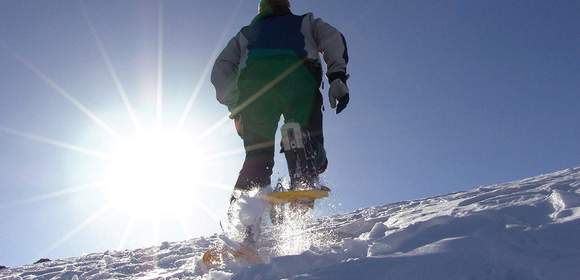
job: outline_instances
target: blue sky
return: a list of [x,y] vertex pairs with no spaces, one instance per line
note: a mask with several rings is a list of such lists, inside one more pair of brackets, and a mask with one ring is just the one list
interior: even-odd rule
[[[330,166],[325,178],[333,189],[332,198],[320,205],[322,214],[452,192],[580,165],[580,63],[580,2],[574,1],[375,1],[320,0],[316,1],[293,1],[295,13],[313,12],[344,32],[349,45],[351,105],[338,117],[328,110],[325,115],[325,133]],[[204,71],[217,50],[256,14],[257,1],[84,1],[4,0],[0,5],[0,265],[27,264],[41,257],[57,258],[110,249],[141,247],[167,240],[181,240],[218,231],[218,224],[208,213],[221,217],[227,206],[229,191],[217,187],[197,186],[191,203],[202,203],[207,212],[199,211],[179,222],[166,215],[158,219],[136,218],[118,209],[98,212],[107,201],[100,189],[85,186],[101,179],[108,164],[78,152],[46,143],[46,138],[105,153],[111,144],[110,134],[80,109],[85,108],[108,127],[122,135],[130,135],[133,127],[117,85],[121,85],[140,122],[147,124],[155,122],[158,85],[163,89],[163,126],[176,125],[197,85],[200,91],[184,121],[183,132],[198,136],[222,120],[227,110],[218,104]],[[229,122],[219,126],[195,145],[209,155],[237,149],[242,145]],[[219,186],[233,186],[243,155],[234,153],[204,167],[209,177]],[[276,177],[284,174],[283,158],[277,156]],[[115,73],[111,75],[104,53]]]

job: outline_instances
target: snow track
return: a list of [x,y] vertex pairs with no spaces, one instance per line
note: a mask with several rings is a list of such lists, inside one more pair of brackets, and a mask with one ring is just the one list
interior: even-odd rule
[[220,270],[208,271],[199,265],[199,256],[217,240],[215,236],[174,243],[164,243],[158,247],[130,251],[108,252],[10,269],[0,270],[0,279],[107,279],[114,278],[147,279],[391,279],[416,280],[420,279],[523,280],[537,280],[580,279],[580,171],[580,167],[508,183],[478,188],[474,190],[425,199],[362,209],[346,214],[322,218],[307,224],[302,223],[285,229],[265,228],[262,252],[272,258],[267,264],[248,267],[229,265]]

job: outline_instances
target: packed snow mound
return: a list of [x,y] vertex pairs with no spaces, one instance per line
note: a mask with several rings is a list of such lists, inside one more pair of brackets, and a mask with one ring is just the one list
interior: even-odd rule
[[198,262],[202,253],[218,240],[215,236],[174,243],[165,242],[158,247],[128,251],[108,252],[16,268],[0,270],[0,279],[103,279],[118,278],[141,279],[400,279],[404,280],[435,279],[507,280],[580,279],[580,195],[580,167],[508,183],[483,187],[471,191],[362,209],[346,214],[323,218],[285,228],[266,227],[261,252],[270,257],[268,263],[251,267],[228,265],[219,270],[208,271]]

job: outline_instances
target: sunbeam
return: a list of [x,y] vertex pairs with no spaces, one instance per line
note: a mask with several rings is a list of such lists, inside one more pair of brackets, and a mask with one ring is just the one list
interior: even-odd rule
[[246,100],[240,104],[236,106],[231,115],[234,116],[240,113],[244,109],[252,103],[258,98],[276,86],[280,82],[291,74],[301,66],[303,65],[303,61],[299,61],[289,67],[277,77],[251,96]]
[[81,147],[68,143],[52,139],[42,136],[30,133],[20,131],[9,128],[8,127],[0,126],[0,132],[8,134],[25,138],[34,141],[42,143],[47,144],[60,148],[81,153],[82,154],[91,156],[100,159],[105,160],[109,160],[110,156],[106,154],[100,152],[85,148]]
[[95,189],[101,187],[104,183],[93,183],[89,184],[80,186],[72,187],[49,193],[38,195],[23,199],[13,201],[6,203],[0,204],[0,209],[13,207],[43,201],[52,199],[81,192],[88,190]]
[[39,255],[42,257],[51,252],[65,243],[77,234],[88,226],[92,224],[95,220],[102,216],[109,209],[108,205],[105,205],[90,216],[86,218],[83,222],[74,228],[69,232],[63,236],[63,237],[52,244],[47,248],[45,250],[41,251]]
[[194,206],[202,211],[215,222],[219,222],[220,220],[221,219],[212,212],[204,203],[196,199],[192,199],[194,202]]
[[179,218],[178,221],[180,227],[186,239],[192,237],[192,232],[190,228],[187,224],[183,219],[184,218]]
[[226,123],[236,115],[240,113],[244,109],[252,103],[258,98],[276,86],[280,82],[289,75],[299,68],[304,62],[300,61],[289,67],[277,77],[251,96],[246,100],[240,104],[236,106],[234,110],[230,114],[219,120],[213,125],[201,133],[198,139],[202,139],[209,136],[217,130],[222,125]]
[[132,217],[131,217],[127,224],[119,242],[117,248],[117,250],[122,250],[125,246],[129,236],[132,230],[135,219]]
[[209,181],[200,181],[201,186],[205,187],[206,188],[215,188],[220,189],[226,191],[233,191],[233,189],[231,186],[223,184],[213,182]]
[[23,64],[27,68],[34,73],[37,77],[43,81],[49,86],[58,94],[65,99],[91,119],[94,122],[112,136],[118,138],[119,134],[113,130],[110,126],[100,119],[91,111],[79,101],[71,95],[65,90],[50,78],[38,68],[31,62],[25,59],[18,54],[12,51],[4,44],[3,44],[16,60]]
[[219,54],[221,47],[227,39],[230,30],[234,23],[235,18],[241,8],[243,1],[240,0],[234,10],[230,16],[230,19],[226,25],[219,38],[217,44],[212,53],[208,62],[205,66],[203,71],[191,95],[186,104],[186,106],[179,119],[178,128],[182,128],[200,92],[202,87],[208,76],[211,71],[213,63]]
[[157,214],[153,214],[153,216],[151,220],[152,226],[152,231],[153,236],[152,236],[154,244],[159,244],[160,242],[160,229],[161,217]]
[[180,117],[178,124],[178,129],[182,129],[185,122],[198,96],[205,81],[210,72],[214,61],[218,54],[219,53],[215,52],[210,56],[210,61],[206,65],[193,91],[186,104],[186,106]]
[[210,156],[205,157],[205,161],[209,162],[227,157],[231,156],[244,154],[246,151],[251,151],[267,147],[272,145],[275,144],[275,141],[268,141],[259,143],[246,147],[238,148],[214,154]]
[[156,101],[156,123],[157,127],[160,127],[163,121],[163,64],[164,32],[163,28],[164,22],[164,9],[163,0],[159,0],[158,11],[158,30],[157,63],[157,78]]
[[79,0],[83,17],[86,23],[89,28],[91,33],[95,40],[98,49],[103,59],[109,73],[114,83],[120,97],[122,101],[126,108],[127,112],[129,116],[133,122],[136,130],[140,130],[140,123],[127,96],[126,91],[119,78],[103,43],[96,29],[91,21],[83,0]]
[[223,125],[229,122],[230,120],[229,114],[219,120],[211,126],[202,132],[196,139],[198,141],[210,135],[218,129]]
[[240,148],[238,148],[222,152],[213,154],[212,155],[205,158],[206,161],[211,161],[220,159],[232,156],[243,154],[245,153],[245,149],[242,147]]

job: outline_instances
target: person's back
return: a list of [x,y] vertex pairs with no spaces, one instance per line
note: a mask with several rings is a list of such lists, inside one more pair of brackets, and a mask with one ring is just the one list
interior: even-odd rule
[[323,98],[319,90],[322,80],[321,52],[328,67],[327,75],[331,86],[329,92],[330,104],[339,113],[345,108],[349,101],[348,89],[346,85],[348,56],[346,42],[342,34],[333,27],[309,13],[301,16],[292,14],[287,0],[261,0],[260,5],[260,13],[248,26],[244,27],[228,44],[217,59],[212,72],[212,82],[216,89],[218,101],[227,106],[236,124],[237,133],[243,138],[246,155],[244,163],[235,186],[234,201],[241,191],[269,187],[271,183],[270,177],[274,163],[275,137],[279,119],[283,114],[285,122],[297,123],[303,131],[310,148],[308,158],[313,161],[307,170],[301,170],[295,163],[295,155],[290,151],[285,150],[293,188],[302,183],[312,188],[318,185],[318,175],[325,171],[327,164],[322,127]]
[[[292,120],[300,123],[304,126],[309,123],[312,107],[317,105],[315,101],[316,94],[315,90],[320,86],[322,75],[320,63],[313,59],[308,58],[305,46],[305,38],[301,31],[305,16],[299,16],[290,13],[281,15],[259,15],[250,25],[243,28],[240,32],[247,42],[247,53],[245,63],[241,68],[237,86],[240,90],[237,111],[247,118],[257,114],[261,119],[278,120],[281,112],[287,120]],[[271,128],[262,128],[268,131],[256,131],[264,136],[269,135]],[[251,105],[243,103],[248,100],[252,101]]]
[[301,31],[304,16],[298,16],[290,13],[283,15],[265,15],[259,16],[248,26],[243,28],[241,32],[248,41],[247,45],[248,55],[246,63],[246,67],[251,67],[254,63],[258,63],[263,60],[267,60],[279,58],[286,58],[290,59],[303,60],[307,59],[307,54],[305,48],[305,39]]

